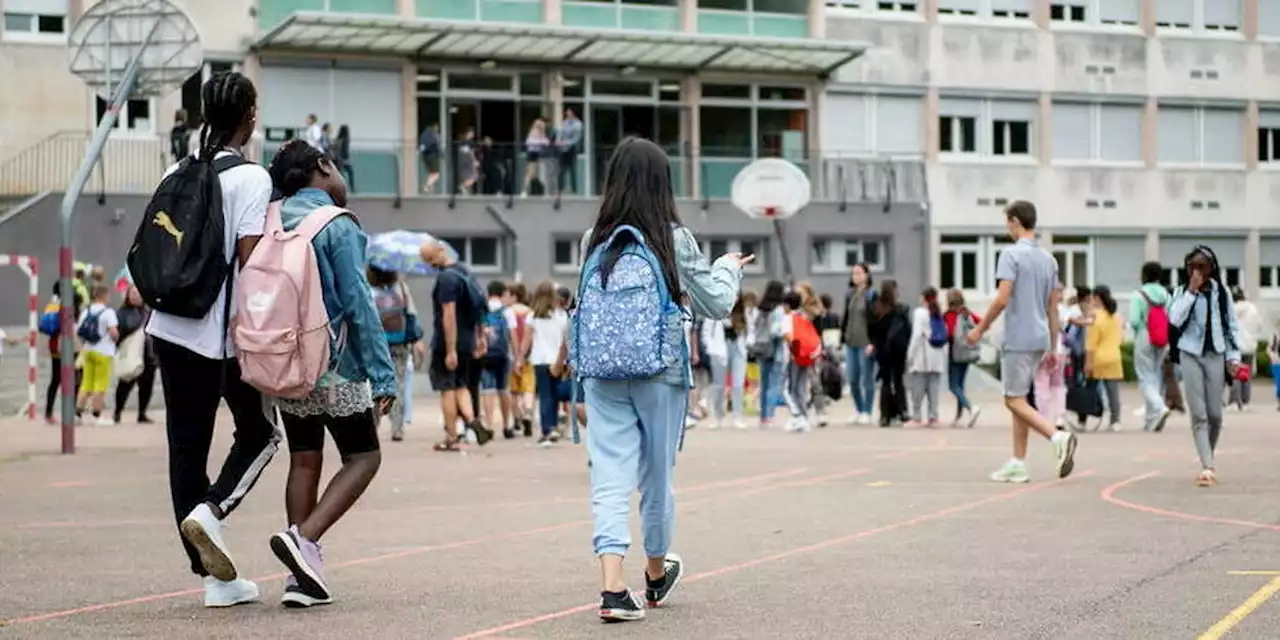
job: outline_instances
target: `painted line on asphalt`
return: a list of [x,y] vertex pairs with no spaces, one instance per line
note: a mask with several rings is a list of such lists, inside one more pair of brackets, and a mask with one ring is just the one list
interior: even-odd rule
[[1228,575],[1239,576],[1280,576],[1280,571],[1268,570],[1241,570],[1239,571],[1227,571]]
[[[452,550],[537,535],[592,524],[593,520],[575,520],[545,527],[493,535],[441,544],[412,547],[404,550],[328,564],[328,569],[359,566],[420,555],[433,552]],[[194,595],[203,593],[203,588],[194,588],[78,607],[65,610],[27,616],[0,621],[0,626],[34,623],[100,611]],[[836,479],[870,472],[864,468],[803,480],[768,485],[676,503],[679,508],[751,495],[774,489],[816,485]],[[778,477],[782,474],[791,474],[795,470],[785,470],[729,481],[722,481],[686,488],[686,491],[710,485],[724,486],[725,482],[744,484],[748,481]],[[287,573],[274,573],[252,579],[255,583],[286,578]]]
[[1280,591],[1280,576],[1271,580],[1204,633],[1198,636],[1197,640],[1219,640],[1232,630]]
[[1275,531],[1280,531],[1280,525],[1238,519],[1199,515],[1137,503],[1116,497],[1116,492],[1123,488],[1154,477],[1160,475],[1161,471],[1150,471],[1150,472],[1126,479],[1103,488],[1100,492],[1099,496],[1101,500],[1117,506],[1145,513],[1191,521],[1238,526]]
[[[683,583],[693,582],[728,574],[796,556],[823,550],[901,529],[908,528],[968,511],[990,504],[1001,502],[1094,474],[1093,469],[1077,474],[1072,478],[1020,488],[882,526],[853,533],[724,567],[690,575],[683,579]],[[590,603],[485,629],[454,638],[454,640],[472,640],[480,638],[492,638],[498,635],[566,617],[595,610],[599,603]]]

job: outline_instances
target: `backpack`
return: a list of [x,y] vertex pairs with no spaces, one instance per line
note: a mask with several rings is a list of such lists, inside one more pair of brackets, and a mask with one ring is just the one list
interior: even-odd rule
[[[646,379],[659,374],[671,363],[684,359],[683,314],[672,298],[660,263],[639,230],[629,225],[621,225],[603,242],[594,249],[584,265],[579,286],[579,304],[572,320],[570,346],[574,370],[579,377],[612,380]],[[606,282],[602,272],[605,252],[621,233],[629,233],[636,241],[621,250]],[[677,335],[680,344],[670,344]]]
[[61,326],[60,307],[56,305],[47,305],[39,320],[38,328],[41,333],[47,336],[55,336],[59,334]]
[[930,333],[928,339],[929,345],[935,348],[940,348],[948,345],[950,339],[944,318],[940,314],[936,315],[930,314]]
[[974,326],[971,316],[967,309],[956,313],[955,332],[951,342],[951,361],[958,363],[973,363],[978,361],[980,356],[980,348],[976,345],[969,345],[967,336]]
[[105,308],[96,312],[91,312],[87,311],[84,319],[80,323],[77,329],[77,335],[81,341],[87,344],[95,344],[102,340],[102,335],[100,318]]
[[[235,266],[225,256],[225,217],[218,174],[249,162],[238,155],[231,155],[210,162],[194,157],[183,159],[175,171],[163,179],[148,204],[127,257],[128,268],[145,303],[155,310],[181,317],[197,319],[205,317],[217,299]],[[232,292],[228,291],[226,301],[229,307]]]
[[1067,347],[1070,354],[1077,357],[1083,357],[1085,350],[1085,336],[1086,328],[1078,325],[1069,325],[1064,333]]
[[792,314],[792,340],[790,346],[792,358],[799,367],[810,367],[817,361],[822,349],[821,338],[812,322],[803,313],[797,312]]
[[759,312],[755,320],[754,340],[748,347],[748,353],[750,357],[757,360],[764,359],[772,359],[777,351],[776,337],[772,335],[771,318],[773,312]]
[[1146,329],[1150,345],[1157,348],[1163,348],[1169,345],[1170,334],[1169,317],[1165,305],[1158,305],[1154,303],[1145,291],[1139,290],[1140,294],[1147,303],[1148,311],[1146,322]]
[[322,295],[322,286],[312,239],[331,221],[350,212],[333,206],[323,206],[312,212],[293,231],[283,231],[280,201],[276,201],[268,207],[265,233],[239,275],[235,293],[237,313],[234,323],[233,333],[242,379],[268,396],[297,399],[308,396],[329,366],[331,325]]
[[844,376],[841,366],[836,362],[835,358],[826,358],[821,362],[819,373],[821,386],[824,394],[833,400],[837,401],[841,399],[844,385]]
[[[1235,338],[1227,328],[1230,326],[1229,319],[1229,305],[1227,291],[1221,282],[1214,279],[1220,292],[1217,297],[1218,301],[1218,313],[1227,349],[1235,345]],[[1194,304],[1189,311],[1186,320],[1179,326],[1170,325],[1168,331],[1168,344],[1175,346],[1169,350],[1168,360],[1175,364],[1180,363],[1180,350],[1176,347],[1185,328],[1191,321],[1195,312]],[[1180,286],[1173,292],[1175,297],[1185,291],[1185,286]]]
[[390,345],[401,345],[408,341],[408,316],[405,299],[398,284],[393,287],[379,287],[374,289],[374,298],[375,306],[379,314],[382,328]]
[[487,351],[485,357],[490,363],[503,363],[510,357],[510,343],[509,339],[510,331],[505,313],[507,307],[502,307],[496,310],[492,310],[487,313],[485,321],[487,336]]

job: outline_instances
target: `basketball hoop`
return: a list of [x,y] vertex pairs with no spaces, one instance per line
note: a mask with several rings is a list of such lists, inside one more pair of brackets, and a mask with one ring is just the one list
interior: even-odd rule
[[[83,159],[61,202],[62,244],[59,254],[60,290],[65,297],[72,293],[75,206],[116,124],[122,106],[131,98],[149,98],[165,95],[176,89],[203,65],[203,57],[199,35],[187,14],[169,0],[101,0],[84,13],[68,33],[69,69],[106,101],[106,108]],[[62,454],[74,453],[75,393],[74,358],[62,358]],[[73,306],[65,301],[61,306],[61,353],[75,353]]]
[[778,220],[791,217],[809,203],[811,195],[811,184],[804,172],[791,162],[778,158],[764,158],[756,161],[741,170],[735,178],[732,187],[732,201],[735,206],[750,218]]

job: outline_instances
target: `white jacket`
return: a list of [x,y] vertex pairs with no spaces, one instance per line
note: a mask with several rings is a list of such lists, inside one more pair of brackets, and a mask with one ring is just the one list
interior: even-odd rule
[[946,371],[948,362],[948,346],[934,347],[929,342],[931,331],[931,321],[927,308],[919,307],[912,312],[912,331],[908,349],[907,371],[911,373],[942,373]]
[[1256,346],[1266,330],[1264,320],[1256,305],[1246,299],[1234,304],[1238,323],[1239,338],[1242,344],[1240,346],[1243,353],[1247,355],[1253,355],[1256,351]]

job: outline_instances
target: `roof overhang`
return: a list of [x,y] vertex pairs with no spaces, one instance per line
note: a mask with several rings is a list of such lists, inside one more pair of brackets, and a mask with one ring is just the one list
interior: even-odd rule
[[443,20],[355,14],[296,12],[256,41],[253,49],[266,53],[336,53],[419,59],[510,62],[591,67],[609,66],[667,70],[801,74],[824,78],[865,52],[867,45],[859,42],[784,38],[738,37],[690,33],[571,28],[546,25]]

